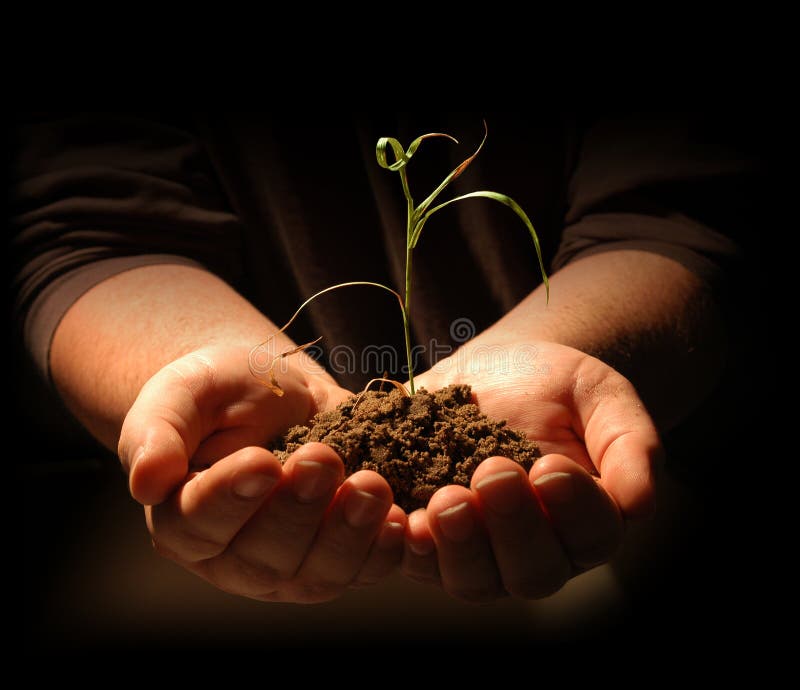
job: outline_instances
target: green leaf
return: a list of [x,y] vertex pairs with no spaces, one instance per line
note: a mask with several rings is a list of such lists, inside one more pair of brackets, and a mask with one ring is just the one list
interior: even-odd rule
[[[383,168],[395,171],[399,170],[407,164],[408,159],[402,146],[397,139],[388,137],[383,137],[378,140],[376,147],[376,156],[378,164]],[[388,163],[387,156],[387,146],[392,148],[395,158],[395,162],[391,164]]]
[[[382,168],[397,171],[401,170],[410,160],[419,147],[423,140],[431,138],[440,137],[446,138],[458,144],[456,139],[449,135],[444,133],[429,133],[416,138],[405,151],[398,140],[390,137],[383,137],[378,140],[376,147],[376,156],[378,163]],[[395,159],[394,163],[389,164],[387,158],[387,146],[391,148],[394,154]]]
[[473,154],[466,159],[453,170],[436,189],[433,193],[426,198],[416,209],[411,224],[416,225],[417,221],[423,216],[430,205],[447,186],[461,175],[478,155],[482,149],[488,136],[488,126],[484,120],[484,136],[480,144]]
[[429,133],[419,137],[412,142],[406,152],[407,159],[410,159],[419,147],[423,140],[430,138],[445,138],[450,140],[457,144],[458,144],[458,140],[446,133]]
[[490,191],[475,191],[451,199],[431,209],[421,217],[416,227],[411,243],[412,249],[418,243],[422,228],[432,214],[456,202],[471,198],[486,198],[494,200],[505,205],[513,210],[526,226],[533,240],[537,254],[539,265],[546,291],[547,300],[549,303],[549,280],[544,265],[539,239],[532,223],[522,208],[511,198],[506,195]]

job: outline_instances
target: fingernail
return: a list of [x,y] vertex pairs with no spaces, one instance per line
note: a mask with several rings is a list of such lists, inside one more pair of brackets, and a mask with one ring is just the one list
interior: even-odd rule
[[314,461],[298,461],[294,466],[292,477],[293,489],[296,497],[299,501],[309,503],[317,500],[332,492],[336,484],[337,477],[334,471],[321,463]]
[[144,456],[145,450],[144,446],[140,446],[134,453],[128,469],[129,474],[131,474],[139,460]]
[[512,470],[492,474],[480,481],[476,486],[481,502],[487,506],[494,512],[505,515],[515,512],[521,501],[521,489],[520,474]]
[[359,528],[378,521],[385,516],[388,507],[385,502],[373,495],[365,491],[359,490],[354,490],[349,493],[345,500],[344,511],[345,520],[352,528]]
[[242,498],[250,499],[259,497],[263,495],[278,482],[278,478],[265,474],[243,474],[235,480],[233,487],[233,493]]
[[546,503],[564,504],[574,501],[575,497],[575,487],[572,477],[569,473],[561,472],[555,472],[553,473],[545,474],[534,481],[534,485],[540,492]]
[[471,509],[469,503],[465,501],[447,509],[439,513],[437,518],[441,531],[448,540],[459,543],[467,540],[473,532],[474,522],[471,513]]
[[414,554],[421,557],[427,556],[433,552],[435,547],[434,543],[430,541],[421,542],[408,540],[407,543],[409,550]]
[[402,543],[404,532],[404,527],[401,523],[395,522],[386,522],[383,527],[375,543],[379,549],[388,550],[395,548]]

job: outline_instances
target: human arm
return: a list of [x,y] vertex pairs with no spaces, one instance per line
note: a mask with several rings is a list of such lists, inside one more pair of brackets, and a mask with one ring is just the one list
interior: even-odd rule
[[661,432],[666,431],[679,422],[706,396],[717,380],[724,365],[727,341],[721,313],[708,284],[679,262],[659,254],[640,250],[618,249],[589,255],[566,265],[551,277],[551,301],[546,301],[543,287],[538,288],[493,326],[465,345],[468,350],[484,346],[523,342],[546,341],[570,346],[600,359],[631,380]]
[[[351,584],[374,582],[392,568],[398,559],[405,516],[392,502],[388,484],[374,472],[360,472],[343,481],[343,466],[336,453],[317,444],[301,449],[283,466],[263,447],[271,437],[347,395],[305,354],[289,358],[289,370],[278,375],[286,394],[280,399],[252,378],[246,360],[254,341],[278,329],[217,277],[195,267],[160,265],[126,271],[99,284],[78,300],[66,313],[53,337],[51,371],[61,395],[82,423],[110,448],[119,440],[119,457],[129,474],[132,495],[146,506],[147,522],[158,550],[225,590],[257,598],[287,601],[316,601],[334,597]],[[294,345],[281,335],[275,345],[282,350]]]
[[[506,593],[535,598],[556,591],[569,577],[609,559],[622,539],[624,522],[653,512],[655,468],[660,451],[656,429],[645,408],[666,428],[691,410],[712,386],[724,362],[725,342],[718,311],[705,283],[677,261],[648,251],[622,250],[593,254],[572,262],[551,276],[551,302],[547,306],[543,287],[534,291],[509,314],[420,377],[417,384],[432,388],[458,382],[470,383],[482,412],[505,420],[540,442],[545,457],[536,462],[528,477],[510,459],[490,458],[478,468],[469,489],[451,486],[437,492],[426,510],[410,515],[403,569],[411,577],[440,584],[451,593],[467,599],[491,599]],[[456,534],[467,535],[462,542],[449,539],[441,528],[449,520]],[[630,377],[634,386],[608,365],[606,361]]]
[[[388,559],[368,557],[359,574],[375,523],[344,533],[357,541],[327,584],[304,567],[319,541],[315,530],[324,523],[345,527],[340,509],[354,486],[375,495],[379,513],[387,499],[385,483],[376,476],[354,477],[341,487],[341,460],[317,447],[311,466],[299,455],[282,466],[261,447],[279,426],[302,420],[324,401],[314,397],[330,383],[306,388],[301,356],[292,359],[297,368],[279,375],[288,393],[279,402],[249,374],[247,354],[251,347],[277,329],[227,285],[243,285],[246,259],[244,226],[225,193],[196,122],[183,114],[39,113],[21,118],[12,136],[10,214],[15,331],[44,380],[54,383],[65,402],[107,447],[116,449],[124,418],[128,418],[121,450],[134,496],[145,504],[156,547],[192,570],[212,561],[222,565],[214,572],[200,573],[222,587],[248,595],[304,601],[335,596],[345,580],[375,581]],[[282,518],[289,532],[295,525],[295,543],[282,549],[265,539],[259,544],[278,559],[271,574],[262,552],[232,541],[244,525],[261,532]],[[311,501],[295,501],[292,490],[302,474],[322,492]],[[234,581],[238,562],[264,563],[251,569],[249,581]],[[292,292],[285,278],[274,278],[275,290]],[[403,523],[403,513],[389,512],[385,521]],[[57,406],[40,405],[44,419]],[[236,496],[239,479],[249,497]],[[134,463],[140,445],[149,452]],[[46,421],[40,422],[43,433],[51,431]],[[388,560],[397,559],[396,544]]]
[[[523,596],[541,596],[558,588],[570,575],[608,559],[622,538],[624,522],[647,515],[653,510],[654,470],[660,451],[652,417],[662,431],[674,426],[706,396],[724,367],[727,341],[721,312],[729,303],[739,253],[734,240],[750,230],[758,161],[736,147],[737,128],[727,120],[641,117],[599,122],[583,134],[569,185],[564,235],[551,280],[551,300],[547,306],[543,288],[537,289],[498,322],[420,378],[420,384],[435,387],[459,380],[471,384],[481,410],[523,430],[539,442],[545,455],[525,478],[509,460],[489,459],[477,470],[470,489],[449,486],[433,497],[426,513],[411,514],[404,568],[410,574],[442,584],[449,591],[470,598],[490,598],[509,592]],[[474,530],[464,544],[452,544],[440,527],[442,517],[473,523]],[[517,506],[504,523],[491,508],[490,490],[499,506]],[[515,491],[527,500],[515,504]]]

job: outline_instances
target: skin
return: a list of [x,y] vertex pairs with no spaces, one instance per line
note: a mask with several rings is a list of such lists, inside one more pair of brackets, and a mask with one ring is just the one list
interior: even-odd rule
[[[348,394],[311,360],[301,354],[288,360],[290,369],[279,376],[286,395],[280,398],[253,378],[246,365],[255,334],[265,337],[279,329],[222,281],[199,269],[167,265],[133,269],[102,282],[76,302],[57,329],[51,351],[51,369],[58,389],[73,412],[108,448],[117,448],[134,498],[142,503],[156,550],[228,592],[265,600],[316,602],[334,598],[350,585],[375,583],[398,565],[402,552],[406,515],[393,504],[387,481],[373,472],[360,472],[343,481],[344,467],[336,453],[321,444],[310,444],[293,455],[284,466],[262,446],[273,435],[340,401]],[[289,338],[279,338],[276,347],[281,351],[294,347]]]
[[[441,586],[454,596],[470,601],[487,601],[506,594],[535,599],[556,591],[572,576],[610,559],[622,540],[625,523],[650,516],[655,508],[655,471],[662,453],[654,417],[664,430],[685,416],[713,385],[722,365],[724,349],[719,318],[702,282],[677,262],[636,250],[598,254],[572,263],[551,278],[551,302],[547,306],[543,287],[535,291],[500,321],[418,378],[418,385],[432,390],[451,383],[469,383],[482,411],[524,431],[540,443],[543,454],[528,474],[507,458],[489,458],[475,471],[470,488],[451,486],[438,490],[426,508],[409,516],[403,570],[411,578]],[[645,372],[636,378],[637,388],[614,368],[585,352],[598,353],[622,371]]]
[[[450,486],[437,491],[427,508],[407,516],[394,504],[387,482],[374,472],[359,472],[344,480],[341,458],[322,444],[307,444],[282,465],[262,445],[279,432],[337,404],[348,393],[302,353],[287,359],[278,380],[286,393],[280,398],[253,379],[245,363],[253,342],[278,328],[219,279],[199,269],[167,265],[144,267],[109,278],[82,296],[65,315],[54,336],[50,366],[58,389],[73,412],[106,446],[117,449],[134,498],[142,503],[156,550],[228,592],[269,601],[319,602],[336,597],[348,587],[374,584],[397,567],[416,580],[435,583],[462,600],[483,601],[508,594],[533,599],[555,591],[571,576],[608,559],[620,542],[625,521],[646,517],[653,511],[654,471],[660,452],[656,427],[631,382],[588,351],[616,364],[643,360],[656,375],[642,378],[641,392],[664,425],[685,415],[713,382],[720,349],[696,324],[713,323],[714,309],[698,279],[672,260],[639,251],[601,253],[574,263],[553,276],[551,305],[545,308],[542,290],[535,291],[504,318],[418,380],[429,389],[459,381],[470,382],[482,410],[528,432],[546,452],[528,475],[507,458],[489,458],[478,468],[470,488]],[[507,354],[517,366],[493,366],[485,351]],[[275,349],[288,350],[294,343],[280,335]]]
[[536,352],[530,367],[502,367],[499,373],[484,357],[485,372],[471,373],[469,363],[444,376],[425,375],[420,382],[433,388],[445,382],[471,382],[478,405],[489,415],[505,419],[537,440],[544,454],[527,473],[508,458],[496,457],[485,460],[474,473],[470,488],[451,486],[438,490],[426,509],[409,519],[409,540],[435,546],[426,556],[407,549],[403,567],[409,576],[428,571],[427,581],[442,585],[452,595],[470,601],[490,600],[506,593],[526,598],[539,598],[555,592],[572,576],[609,559],[621,541],[624,522],[649,516],[654,508],[654,472],[660,451],[657,430],[631,384],[607,365],[572,348],[542,341],[520,345],[504,344],[502,352]]

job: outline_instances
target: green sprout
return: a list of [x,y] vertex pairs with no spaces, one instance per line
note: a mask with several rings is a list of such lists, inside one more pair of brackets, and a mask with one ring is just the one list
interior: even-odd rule
[[[428,197],[418,205],[414,204],[408,184],[407,165],[425,139],[442,137],[458,143],[451,135],[440,133],[431,133],[420,136],[405,150],[397,139],[386,137],[379,138],[376,147],[377,162],[383,168],[399,174],[407,206],[405,280],[405,297],[384,284],[367,281],[353,281],[330,286],[309,297],[282,328],[250,352],[250,372],[279,396],[284,394],[275,377],[274,366],[278,360],[305,349],[318,342],[320,338],[272,357],[261,357],[266,351],[266,347],[273,338],[287,329],[303,309],[316,298],[330,291],[356,285],[378,287],[391,293],[397,298],[402,314],[404,330],[410,394],[415,394],[414,375],[411,350],[410,313],[412,278],[412,252],[418,243],[424,226],[433,214],[454,203],[472,198],[486,198],[494,200],[510,207],[524,223],[533,239],[548,301],[549,297],[549,282],[544,265],[539,239],[531,221],[521,207],[512,199],[506,195],[491,191],[475,191],[455,197],[434,206],[435,200],[447,186],[464,172],[481,151],[488,136],[488,129],[484,120],[484,137],[475,152],[456,167]],[[389,149],[393,153],[394,162],[389,162]],[[389,382],[404,389],[401,383]]]

